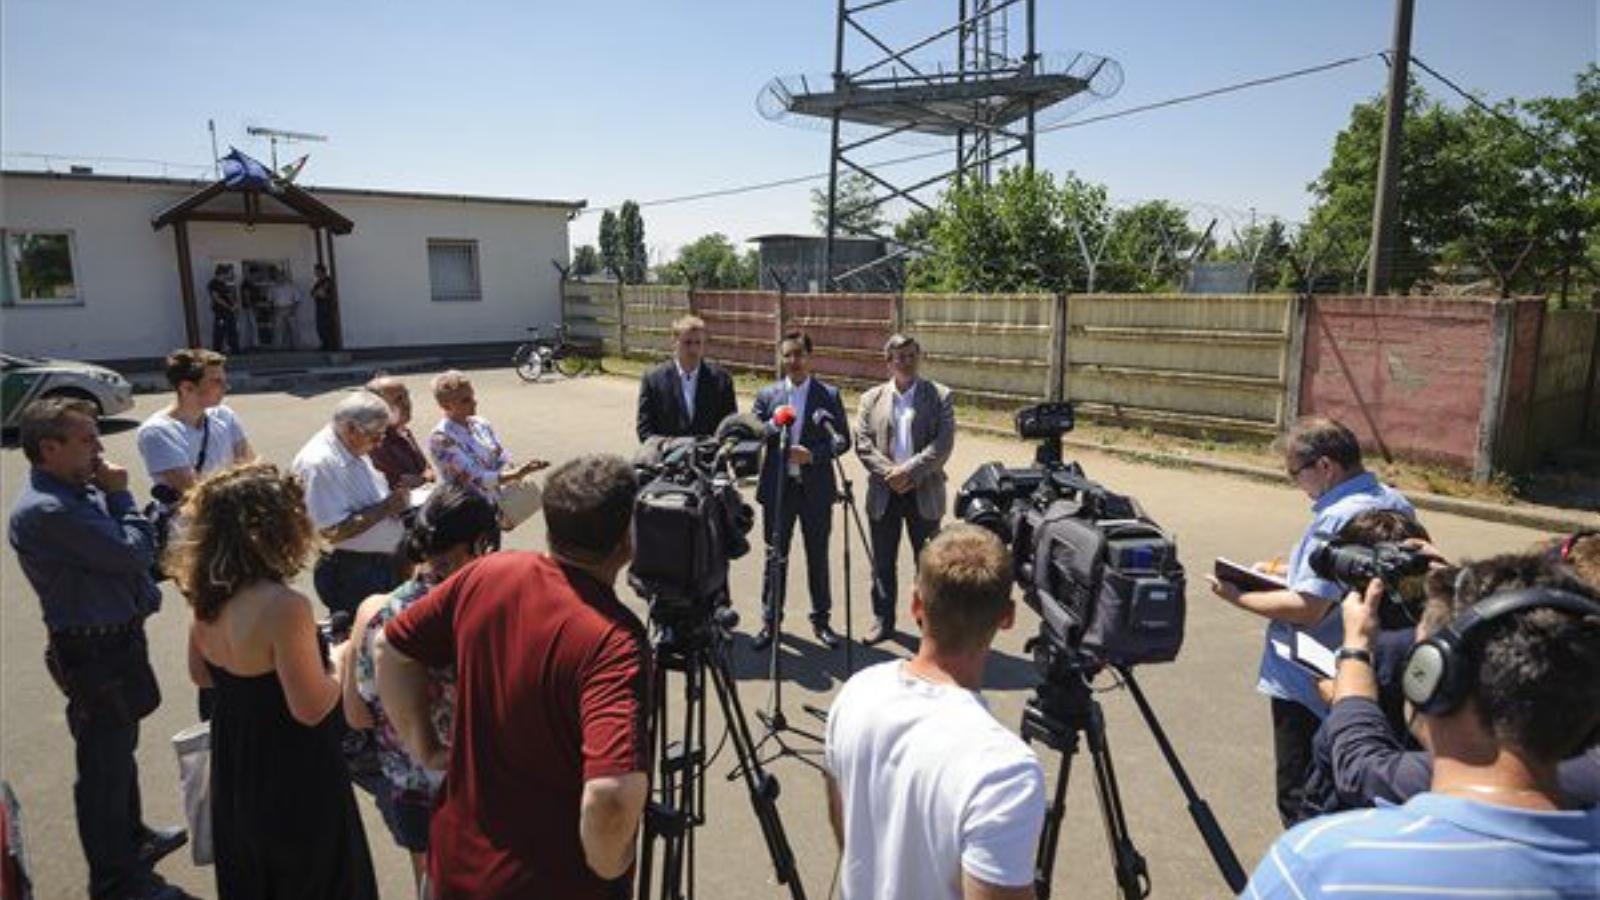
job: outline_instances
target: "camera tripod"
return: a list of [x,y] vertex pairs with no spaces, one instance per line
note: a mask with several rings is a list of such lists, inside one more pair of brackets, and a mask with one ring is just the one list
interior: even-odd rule
[[[1090,688],[1090,679],[1102,667],[1057,654],[1035,637],[1029,646],[1044,679],[1025,706],[1021,734],[1029,743],[1036,740],[1061,753],[1053,799],[1048,807],[1036,855],[1035,894],[1041,900],[1048,900],[1072,760],[1080,748],[1080,734],[1086,738],[1093,767],[1096,793],[1120,897],[1126,900],[1148,897],[1151,887],[1147,866],[1129,834],[1109,747],[1103,713]],[[1126,685],[1188,803],[1188,811],[1224,880],[1235,895],[1244,889],[1247,878],[1207,803],[1199,796],[1128,667],[1111,667]]]
[[[649,728],[656,796],[646,808],[639,872],[638,897],[677,900],[695,897],[695,829],[705,822],[705,769],[707,765],[706,687],[708,680],[715,693],[738,762],[733,778],[742,776],[779,884],[787,885],[794,900],[806,900],[793,854],[775,804],[780,790],[777,778],[764,771],[742,709],[728,657],[731,645],[726,624],[713,614],[698,621],[663,623],[656,620]],[[670,739],[668,673],[675,671],[683,675],[682,723],[678,741]],[[656,881],[655,844],[661,842],[659,877]],[[659,884],[659,893],[651,894],[652,882]]]

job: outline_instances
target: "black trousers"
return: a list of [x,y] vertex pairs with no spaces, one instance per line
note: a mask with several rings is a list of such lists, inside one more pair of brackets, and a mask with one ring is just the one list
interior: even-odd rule
[[[778,546],[786,557],[791,545],[795,521],[799,519],[805,548],[808,586],[811,604],[810,619],[813,625],[827,623],[832,609],[829,558],[829,542],[831,534],[832,497],[822,498],[807,497],[803,489],[788,479],[783,479],[783,521],[781,531],[775,539],[773,508],[770,504],[763,506],[763,530],[768,547]],[[776,585],[772,584],[770,567],[763,578],[763,623],[771,626],[774,619],[772,604]]]
[[360,603],[372,594],[389,592],[400,583],[396,561],[392,554],[356,552],[337,550],[321,555],[314,566],[313,579],[319,598],[330,612],[346,612],[353,617]]
[[1289,700],[1273,698],[1271,703],[1276,771],[1276,801],[1280,818],[1287,829],[1301,819],[1307,782],[1314,768],[1313,739],[1322,721],[1302,704]]
[[338,349],[338,338],[335,327],[333,302],[320,300],[315,303],[315,322],[321,351],[330,351]]
[[891,626],[895,622],[898,592],[897,570],[901,532],[908,533],[914,556],[919,555],[922,548],[939,530],[939,519],[926,519],[919,514],[914,493],[892,495],[883,515],[870,520],[874,580],[872,594],[872,607],[875,618]]
[[147,642],[141,629],[115,635],[88,637],[52,635],[46,659],[48,669],[67,697],[67,720],[75,745],[76,776],[73,789],[78,835],[89,868],[89,893],[92,898],[112,897],[135,888],[150,878],[150,869],[138,861],[138,847],[145,834],[135,752],[139,735],[139,721],[150,701],[141,688],[127,686],[154,676],[149,670]]
[[212,343],[214,350],[236,355],[240,353],[240,343],[236,311],[213,308],[213,316]]

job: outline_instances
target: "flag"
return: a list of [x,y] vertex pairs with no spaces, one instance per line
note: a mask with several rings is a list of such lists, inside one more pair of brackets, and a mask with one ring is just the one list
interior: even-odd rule
[[296,177],[304,167],[309,157],[308,153],[282,167],[277,175],[277,179],[282,183],[292,183]]
[[264,164],[231,146],[230,152],[220,160],[222,179],[227,187],[235,189],[273,189],[272,175]]

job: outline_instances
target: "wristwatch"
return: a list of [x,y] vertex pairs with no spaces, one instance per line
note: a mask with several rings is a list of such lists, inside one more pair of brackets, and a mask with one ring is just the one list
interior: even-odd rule
[[1336,665],[1348,659],[1358,660],[1371,667],[1373,663],[1371,653],[1365,649],[1349,647],[1341,647],[1334,655]]

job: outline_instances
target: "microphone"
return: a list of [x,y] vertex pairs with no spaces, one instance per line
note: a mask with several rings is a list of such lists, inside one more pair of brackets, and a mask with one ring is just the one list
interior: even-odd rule
[[833,423],[834,417],[827,409],[819,409],[812,414],[812,423],[826,430],[829,437],[835,454],[843,453],[848,446],[848,442],[839,434]]
[[796,412],[793,406],[786,404],[777,407],[772,416],[772,422],[776,425],[780,427],[786,428],[796,420],[797,416]]

